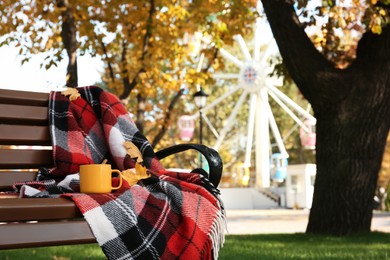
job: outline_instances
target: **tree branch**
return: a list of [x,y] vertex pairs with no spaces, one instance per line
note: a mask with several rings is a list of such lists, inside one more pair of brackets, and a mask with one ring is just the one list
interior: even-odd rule
[[386,26],[380,35],[374,34],[370,31],[365,32],[359,42],[357,50],[357,57],[352,66],[364,67],[361,69],[365,70],[372,67],[372,63],[379,61],[390,61],[390,27]]
[[211,67],[214,62],[217,58],[219,53],[219,49],[217,48],[215,48],[214,51],[212,58],[208,65],[203,69],[203,72],[206,73]]
[[173,110],[175,106],[184,92],[184,90],[183,88],[179,90],[171,101],[168,107],[165,112],[163,123],[160,125],[162,126],[159,131],[157,135],[155,137],[152,142],[152,146],[155,147],[161,140],[166,132],[168,128],[172,113]]
[[105,44],[104,43],[102,39],[101,38],[100,43],[102,47],[103,53],[105,55],[107,64],[109,71],[110,79],[111,77],[111,82],[114,83],[115,81],[115,76],[113,70],[111,61],[108,58],[108,52]]
[[274,0],[272,1],[262,0],[263,6],[271,27],[274,36],[278,44],[279,50],[286,66],[302,93],[312,104],[319,102],[318,98],[320,97],[330,102],[345,97],[348,91],[347,83],[336,86],[328,83],[333,80],[335,76],[339,76],[339,70],[335,69],[331,63],[316,49],[304,30],[303,26],[299,21],[294,9],[293,4],[291,0]]
[[146,32],[143,39],[143,43],[141,59],[142,67],[136,74],[132,80],[131,82],[128,74],[127,65],[126,54],[127,50],[127,46],[126,40],[123,44],[122,59],[122,63],[124,64],[122,74],[123,72],[123,80],[124,88],[122,93],[119,97],[120,99],[124,99],[128,97],[137,84],[137,80],[139,76],[141,73],[146,71],[145,67],[143,62],[144,62],[150,43],[149,39],[150,39],[152,32],[153,17],[155,10],[155,4],[154,0],[151,0],[150,3],[151,5],[149,11],[149,16],[147,22],[146,28]]
[[151,5],[149,11],[149,16],[147,21],[147,25],[146,32],[144,36],[143,43],[143,49],[141,59],[143,62],[145,58],[147,53],[150,42],[149,40],[151,36],[152,32],[153,18],[153,16],[155,12],[155,4],[154,0],[151,0],[150,3]]
[[127,52],[127,41],[125,40],[122,45],[123,49],[122,50],[122,55],[121,59],[122,67],[122,78],[123,86],[124,86],[122,94],[118,96],[121,99],[126,99],[130,94],[137,84],[137,80],[140,74],[146,71],[142,68],[138,71],[130,83],[129,72],[127,68],[127,60],[126,56]]

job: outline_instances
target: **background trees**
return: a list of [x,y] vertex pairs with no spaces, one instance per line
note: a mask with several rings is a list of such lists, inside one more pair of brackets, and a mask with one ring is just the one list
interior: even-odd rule
[[0,39],[0,45],[16,42],[21,54],[25,56],[24,63],[35,53],[44,52],[49,54],[43,63],[46,69],[54,65],[65,57],[63,52],[65,48],[69,62],[67,77],[67,86],[77,86],[77,56],[88,52],[93,56],[99,55],[105,63],[105,73],[102,78],[103,84],[117,94],[134,112],[136,122],[141,131],[148,133],[153,145],[158,145],[172,119],[172,113],[181,97],[185,92],[194,93],[196,84],[204,84],[210,70],[217,60],[217,48],[211,49],[205,53],[205,61],[201,72],[196,71],[199,55],[193,49],[191,39],[196,31],[209,36],[219,45],[225,38],[228,43],[234,34],[249,32],[256,13],[253,1],[168,1],[164,0],[132,1],[117,0],[105,1],[32,0],[28,1],[1,1],[0,6],[1,23],[0,35],[8,35]]

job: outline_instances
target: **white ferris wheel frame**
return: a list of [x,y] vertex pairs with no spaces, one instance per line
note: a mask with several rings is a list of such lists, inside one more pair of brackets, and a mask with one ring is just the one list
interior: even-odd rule
[[[265,72],[267,65],[267,60],[270,55],[270,47],[274,40],[269,41],[267,49],[262,53],[260,53],[261,41],[261,32],[260,19],[258,19],[255,25],[253,58],[242,35],[235,35],[233,39],[237,42],[244,57],[243,61],[233,55],[223,48],[219,49],[220,54],[227,60],[232,63],[240,69],[240,73],[215,73],[213,77],[217,79],[234,79],[238,80],[238,84],[217,98],[211,103],[202,109],[202,116],[216,138],[216,141],[213,148],[219,150],[229,131],[240,108],[248,97],[250,102],[246,145],[245,160],[244,164],[247,168],[251,166],[251,156],[253,145],[254,137],[256,137],[256,165],[261,164],[259,172],[256,176],[263,175],[256,182],[256,186],[269,187],[269,130],[270,128],[276,141],[277,146],[283,158],[288,158],[288,154],[268,101],[269,96],[300,126],[307,132],[310,131],[300,118],[308,119],[313,122],[317,122],[315,118],[272,84],[268,79],[270,79]],[[216,106],[222,101],[239,90],[243,90],[236,103],[223,128],[218,132],[207,117],[206,112]],[[198,66],[198,71],[200,71],[203,61],[204,56],[202,53]],[[211,41],[204,37],[200,40],[207,44],[211,44]],[[293,112],[293,110],[301,116],[299,117]],[[199,117],[195,113],[194,118]]]

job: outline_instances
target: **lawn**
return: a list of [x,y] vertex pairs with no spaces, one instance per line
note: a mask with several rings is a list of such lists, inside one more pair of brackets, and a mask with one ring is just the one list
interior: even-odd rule
[[[248,235],[230,235],[226,237],[225,245],[221,251],[219,259],[302,259],[354,259],[375,260],[390,259],[390,233],[374,233],[345,237],[330,237],[316,236],[301,234],[270,234]],[[89,245],[65,246],[29,249],[7,250],[0,251],[0,259],[52,259],[56,260],[79,259],[105,259],[104,255],[97,244]]]
[[390,234],[386,233],[371,233],[361,235],[345,237],[331,237],[317,236],[302,234],[271,234],[239,236],[228,236],[224,246],[220,253],[220,259],[309,259],[350,259],[375,260],[390,259]]

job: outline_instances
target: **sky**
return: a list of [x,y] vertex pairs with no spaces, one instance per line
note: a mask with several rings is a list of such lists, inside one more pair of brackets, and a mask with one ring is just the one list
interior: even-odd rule
[[[46,55],[36,55],[22,66],[21,63],[22,58],[18,56],[18,49],[10,46],[5,46],[0,48],[0,89],[8,89],[25,90],[39,92],[49,92],[49,91],[63,88],[65,83],[67,62],[68,62],[66,53],[63,60],[57,67],[53,67],[49,70],[45,70],[45,68],[40,68],[40,65]],[[103,64],[98,58],[93,58],[88,55],[78,57],[78,68],[79,86],[83,86],[92,85],[100,81]]]

